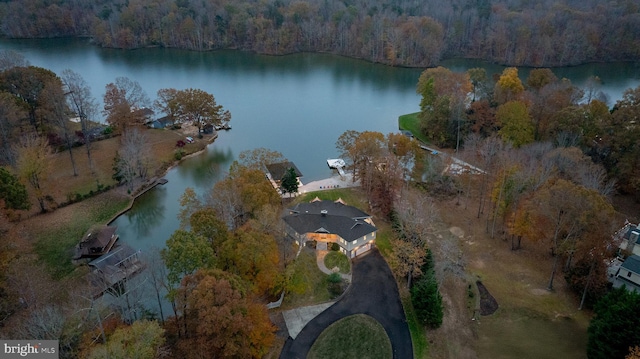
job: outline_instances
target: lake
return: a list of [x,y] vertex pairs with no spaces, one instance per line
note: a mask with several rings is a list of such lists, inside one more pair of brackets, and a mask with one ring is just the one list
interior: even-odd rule
[[[397,131],[397,116],[419,110],[419,98],[415,91],[415,86],[422,69],[395,68],[327,54],[298,54],[276,57],[237,51],[197,52],[158,48],[131,50],[101,49],[82,39],[49,39],[45,40],[0,40],[0,49],[12,49],[24,54],[31,64],[49,69],[57,73],[69,68],[81,74],[90,85],[96,98],[101,101],[105,85],[122,75],[140,83],[152,100],[160,88],[198,88],[214,94],[217,101],[232,113],[232,131],[221,132],[219,138],[200,155],[188,159],[166,173],[168,183],[148,192],[137,200],[132,209],[114,221],[122,240],[136,248],[163,247],[166,240],[177,227],[178,200],[185,188],[192,187],[202,194],[224,175],[230,164],[241,151],[262,147],[278,151],[296,164],[303,174],[303,183],[331,176],[325,160],[337,156],[335,141],[346,130],[390,132]],[[602,90],[608,94],[613,104],[626,88],[640,86],[640,65],[636,63],[593,64],[553,70],[558,77],[566,77],[579,86],[592,74],[604,80]],[[446,60],[441,65],[461,72],[473,67],[486,67],[489,74],[500,73],[504,67],[475,60]],[[520,76],[526,77],[528,70],[523,69]]]

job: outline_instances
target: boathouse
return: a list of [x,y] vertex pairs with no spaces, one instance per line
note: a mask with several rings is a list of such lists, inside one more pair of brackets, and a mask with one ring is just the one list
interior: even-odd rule
[[116,231],[117,227],[113,226],[103,226],[90,229],[76,246],[73,259],[78,260],[84,258],[97,258],[107,253],[111,250],[118,238]]

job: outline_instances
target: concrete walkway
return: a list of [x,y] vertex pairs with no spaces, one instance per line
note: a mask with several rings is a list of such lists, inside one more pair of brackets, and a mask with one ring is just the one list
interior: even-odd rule
[[307,324],[310,321],[325,310],[334,304],[336,302],[328,302],[322,304],[297,308],[283,312],[283,317],[290,337],[295,339],[297,336]]
[[[327,274],[332,274],[335,272],[334,271],[326,267],[325,262],[324,263],[325,256],[330,252],[327,250],[316,250],[317,264],[320,270],[323,272]],[[352,279],[352,275],[350,274],[345,274],[338,272],[336,273],[340,273],[341,277],[346,281],[351,284]]]
[[348,173],[344,176],[336,175],[332,177],[325,179],[317,181],[310,182],[301,186],[299,186],[298,191],[301,194],[318,191],[327,190],[338,188],[342,188],[359,187],[360,185],[359,181],[353,182],[353,175],[350,173]]

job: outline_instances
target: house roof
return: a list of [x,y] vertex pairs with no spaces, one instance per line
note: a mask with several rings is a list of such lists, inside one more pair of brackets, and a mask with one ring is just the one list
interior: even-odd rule
[[321,214],[323,210],[328,212],[326,214],[353,218],[370,218],[371,216],[355,207],[344,204],[344,203],[341,199],[337,201],[323,200],[316,200],[306,203],[300,203],[288,210],[291,213]]
[[640,256],[636,255],[633,255],[629,257],[622,263],[621,267],[622,267],[628,270],[637,274],[640,274]]
[[117,228],[116,226],[102,226],[88,231],[76,247],[75,252],[74,259],[78,259],[87,256],[93,256],[100,255],[110,250],[117,238],[115,235]]
[[376,227],[364,221],[369,215],[354,207],[335,202],[325,200],[308,203],[302,203],[295,206],[283,219],[289,226],[299,233],[327,233],[336,234],[346,241],[353,241],[377,230]]
[[[626,232],[624,233],[623,237],[625,240],[629,240],[630,238],[631,233],[634,231],[640,231],[640,230],[637,225],[630,224]],[[637,243],[639,243],[640,239],[640,236],[636,242]]]
[[294,168],[297,177],[302,177],[302,174],[293,162],[286,161],[288,162],[275,163],[266,165],[266,167],[269,172],[273,180],[279,180],[283,178],[286,172],[290,168]]

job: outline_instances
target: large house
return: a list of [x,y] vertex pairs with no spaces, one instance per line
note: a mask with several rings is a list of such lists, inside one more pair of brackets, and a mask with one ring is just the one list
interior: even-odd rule
[[287,234],[296,240],[296,244],[303,245],[308,241],[315,240],[320,244],[337,243],[340,247],[340,251],[350,259],[368,251],[375,245],[375,241],[377,229],[374,224],[370,215],[354,207],[347,205],[340,199],[336,201],[322,200],[316,198],[311,202],[298,204],[294,207],[287,210],[287,214],[283,217]]
[[626,286],[627,289],[640,292],[640,229],[637,224],[626,223],[625,226],[616,232],[613,237],[615,242],[619,244],[620,251],[622,255],[627,257],[624,261],[620,258],[616,258],[609,267],[608,271],[610,280],[615,288]]
[[627,258],[620,266],[617,272],[613,281],[613,286],[616,288],[622,287],[624,285],[628,290],[635,291],[640,293],[640,256],[634,254]]

